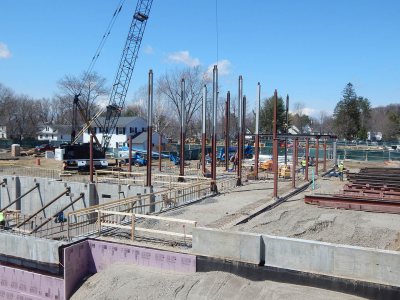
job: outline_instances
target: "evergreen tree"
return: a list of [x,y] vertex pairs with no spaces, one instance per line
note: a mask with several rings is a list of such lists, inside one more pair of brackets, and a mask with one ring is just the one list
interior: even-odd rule
[[[260,111],[260,131],[264,133],[273,133],[273,123],[274,101],[274,95],[264,100],[261,106]],[[286,115],[285,106],[284,102],[282,97],[278,96],[277,107],[277,132],[285,132]]]
[[342,93],[342,98],[337,104],[334,111],[334,118],[336,131],[339,137],[343,137],[349,140],[356,138],[366,138],[368,120],[370,116],[371,107],[368,99],[361,97],[357,97],[357,95],[352,84],[348,83],[344,89]]

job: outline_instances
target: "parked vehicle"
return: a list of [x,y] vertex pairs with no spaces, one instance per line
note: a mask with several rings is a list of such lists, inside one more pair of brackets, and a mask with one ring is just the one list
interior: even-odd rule
[[35,149],[36,152],[40,152],[40,153],[48,151],[53,151],[54,153],[55,147],[53,145],[49,144],[41,144],[43,145],[36,146]]

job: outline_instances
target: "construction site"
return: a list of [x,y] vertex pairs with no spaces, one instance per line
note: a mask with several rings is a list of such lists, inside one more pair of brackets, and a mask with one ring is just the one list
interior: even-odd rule
[[[232,120],[232,107],[229,91],[224,102],[223,138],[217,138],[218,83],[218,64],[212,69],[212,90],[202,87],[201,141],[198,145],[199,159],[193,159],[188,153],[186,133],[187,123],[185,112],[179,114],[180,130],[176,156],[161,150],[162,136],[158,137],[158,152],[154,142],[153,71],[149,69],[147,92],[145,141],[146,145],[141,151],[134,148],[131,138],[139,132],[131,132],[125,148],[112,157],[108,151],[118,123],[152,4],[152,0],[138,0],[108,105],[89,118],[78,93],[73,100],[73,120],[70,144],[53,149],[23,149],[18,143],[0,151],[0,299],[253,299],[400,299],[400,159],[393,150],[386,159],[372,160],[372,153],[378,149],[367,145],[358,159],[352,158],[353,148],[339,144],[337,135],[320,132],[293,134],[277,129],[278,91],[274,91],[273,101],[272,132],[260,132],[261,83],[257,84],[254,132],[246,132],[246,98],[243,94],[243,77],[239,76],[237,83],[237,120]],[[180,112],[185,111],[185,78],[180,83]],[[233,121],[237,121],[238,132],[234,139],[230,133]],[[77,142],[84,133],[91,139],[88,143]],[[206,130],[206,115],[211,115],[211,129]],[[212,95],[210,105],[206,104],[210,91]],[[250,136],[253,143],[246,142],[246,136]]]

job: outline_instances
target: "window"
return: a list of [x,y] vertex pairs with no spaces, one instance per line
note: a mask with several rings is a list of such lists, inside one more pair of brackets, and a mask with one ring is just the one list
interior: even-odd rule
[[48,135],[46,133],[45,138],[48,138]]
[[39,138],[42,139],[43,137],[43,135],[39,135]]
[[124,134],[125,132],[125,128],[119,127],[117,127],[117,134]]
[[61,135],[60,137],[61,141],[63,139],[63,135]]
[[54,135],[52,135],[51,138],[54,139]]

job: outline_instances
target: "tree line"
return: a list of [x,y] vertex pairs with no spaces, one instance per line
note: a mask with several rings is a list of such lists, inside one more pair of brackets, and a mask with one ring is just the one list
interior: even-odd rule
[[[75,95],[79,94],[88,118],[92,116],[108,103],[108,89],[105,78],[96,73],[87,74],[83,73],[79,76],[66,75],[57,82],[57,90],[51,99],[44,98],[36,99],[27,95],[19,94],[0,83],[0,125],[6,125],[9,138],[18,141],[29,138],[36,139],[39,125],[46,124],[61,124],[68,125],[72,124],[73,100]],[[400,124],[400,105],[393,104],[372,109],[369,99],[357,95],[353,85],[349,82],[343,90],[335,108],[333,115],[328,115],[322,110],[317,117],[305,114],[305,104],[294,101],[293,110],[289,113],[287,121],[285,102],[282,96],[278,96],[277,118],[277,125],[278,131],[284,133],[290,126],[298,128],[299,133],[321,133],[335,134],[340,138],[366,140],[368,131],[381,131],[385,140],[398,139]],[[207,113],[207,131],[211,132],[211,104],[212,92],[210,79],[200,67],[173,70],[169,71],[157,78],[154,87],[154,130],[174,139],[178,138],[181,113],[185,114],[187,127],[186,135],[195,139],[201,136],[203,85],[208,86]],[[140,116],[146,118],[147,104],[147,85],[138,88],[122,112],[122,116]],[[264,133],[271,133],[273,125],[273,96],[263,99],[260,108],[260,131]],[[225,97],[220,89],[219,95],[217,136],[222,138],[224,133]],[[235,95],[231,95],[230,133],[233,140],[236,136],[238,131],[237,112],[237,99]],[[254,133],[255,117],[255,110],[247,110],[245,121],[246,131]],[[183,77],[186,85],[185,94],[186,103],[184,112],[180,112],[181,83]]]

